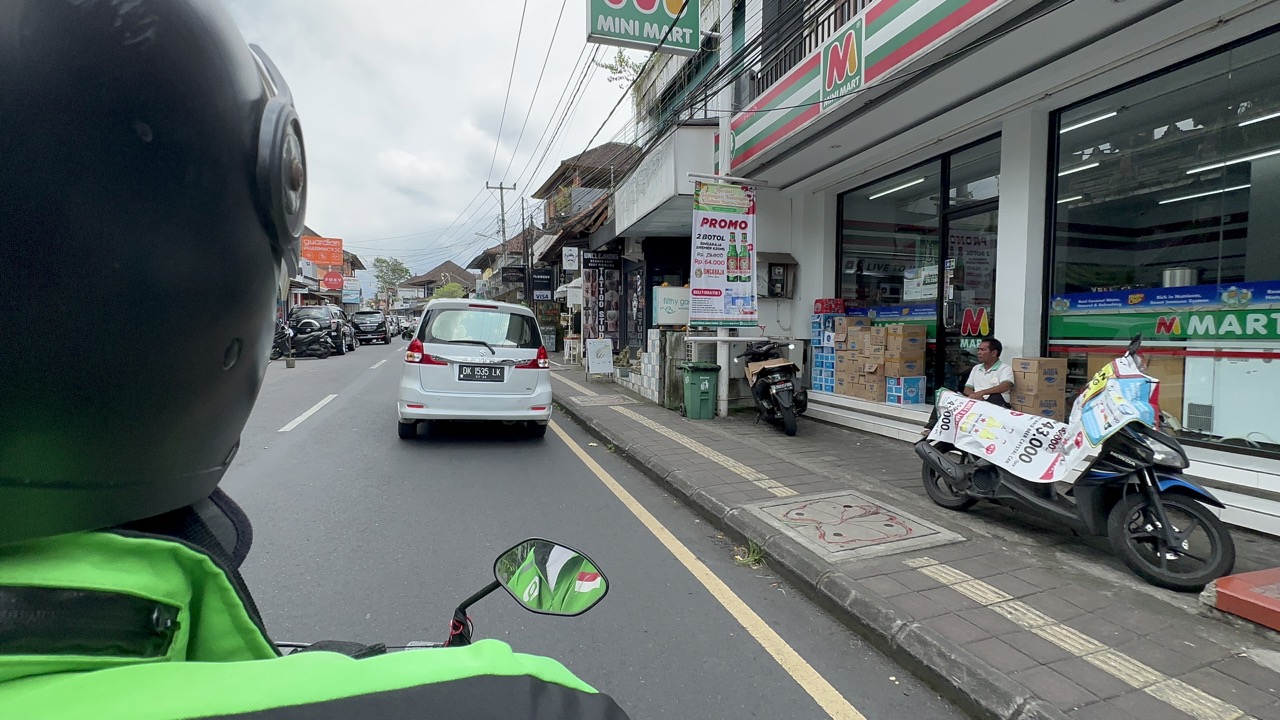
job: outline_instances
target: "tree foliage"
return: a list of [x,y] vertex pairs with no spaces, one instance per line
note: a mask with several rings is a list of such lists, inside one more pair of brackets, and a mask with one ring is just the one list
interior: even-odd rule
[[373,269],[379,293],[384,293],[390,288],[396,287],[409,279],[413,274],[399,259],[378,257],[373,260]]
[[620,48],[612,60],[606,61],[595,61],[596,66],[609,72],[608,81],[625,87],[629,86],[638,78],[646,63],[634,59]]
[[431,298],[463,298],[467,297],[468,293],[467,289],[461,284],[456,282],[450,282],[436,289]]

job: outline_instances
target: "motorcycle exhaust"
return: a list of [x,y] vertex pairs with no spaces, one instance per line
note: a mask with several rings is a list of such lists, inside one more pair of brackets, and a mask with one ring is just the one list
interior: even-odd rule
[[955,490],[960,491],[968,489],[972,484],[971,471],[958,465],[926,440],[921,440],[914,445],[915,452],[930,468],[947,479],[949,483]]

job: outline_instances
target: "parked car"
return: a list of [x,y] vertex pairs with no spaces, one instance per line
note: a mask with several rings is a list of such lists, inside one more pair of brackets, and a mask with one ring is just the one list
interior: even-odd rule
[[399,438],[408,439],[417,436],[419,423],[427,425],[428,434],[435,422],[460,420],[522,422],[531,438],[544,437],[552,411],[552,393],[549,357],[532,312],[524,306],[498,302],[481,302],[465,299],[439,299],[429,302],[415,330],[408,331],[409,341],[397,404]]
[[392,322],[382,311],[358,311],[353,313],[352,320],[356,337],[359,341],[364,343],[376,341],[385,344],[390,344],[393,333],[390,326]]
[[341,308],[333,305],[322,305],[318,306],[304,306],[294,307],[289,314],[289,326],[297,331],[299,323],[306,319],[313,319],[320,323],[321,327],[328,331],[335,350],[335,355],[343,355],[349,350],[354,350],[357,344],[354,331]]

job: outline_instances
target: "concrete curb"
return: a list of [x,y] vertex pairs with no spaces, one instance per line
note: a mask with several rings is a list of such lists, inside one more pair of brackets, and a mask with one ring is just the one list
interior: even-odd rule
[[854,631],[976,717],[992,720],[1069,720],[1068,716],[1032,695],[1013,680],[936,631],[909,618],[894,606],[763,520],[694,486],[681,470],[645,447],[633,446],[561,396],[556,399],[564,414],[603,442],[614,445],[615,451],[647,476],[665,486],[720,529],[740,540],[755,542],[770,560],[770,565]]

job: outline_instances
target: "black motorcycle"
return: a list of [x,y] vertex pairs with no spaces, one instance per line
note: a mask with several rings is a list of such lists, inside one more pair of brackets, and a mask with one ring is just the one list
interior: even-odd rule
[[285,356],[298,357],[314,357],[322,359],[328,358],[336,349],[327,331],[323,330],[317,321],[310,319],[306,319],[299,323],[297,332],[285,325],[278,325],[273,343],[270,358],[275,360]]
[[[735,363],[745,359],[746,377],[761,419],[781,425],[787,436],[794,436],[797,432],[797,416],[807,411],[807,391],[796,387],[795,378],[801,369],[788,359],[783,358],[779,350],[780,342],[760,342],[749,345],[747,350],[733,359]],[[788,349],[796,347],[792,343]]]
[[[375,655],[388,650],[410,650],[471,645],[473,638],[473,625],[468,613],[470,606],[500,588],[505,589],[523,608],[538,614],[572,617],[583,614],[599,603],[608,592],[608,581],[594,561],[578,551],[546,539],[531,538],[506,551],[495,560],[493,582],[461,603],[454,611],[444,642],[416,641],[396,646],[381,645],[370,648]],[[277,647],[287,654],[309,648],[313,643],[291,642],[276,642]]]
[[[1107,536],[1115,552],[1133,572],[1154,585],[1180,591],[1198,591],[1211,581],[1230,572],[1235,561],[1235,547],[1226,525],[1206,505],[1222,510],[1224,504],[1185,475],[1189,459],[1178,440],[1145,420],[1127,423],[1102,443],[1099,454],[1073,483],[1032,482],[978,455],[960,450],[949,442],[918,441],[914,448],[923,461],[922,474],[926,492],[937,505],[960,512],[983,500],[1020,510],[1088,536]],[[1082,443],[1083,432],[1075,438],[1065,434],[1069,427],[1048,418],[1036,418],[1028,427],[1018,460],[1029,463],[1038,454],[1057,452],[1062,443]],[[1111,377],[1134,377],[1141,336],[1135,337],[1122,359],[1102,368],[1089,385],[1097,392],[1104,392]],[[939,413],[938,423],[942,431],[980,421],[978,412],[955,417],[950,410]],[[998,451],[1000,440],[992,440],[988,452]]]

